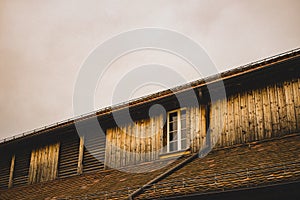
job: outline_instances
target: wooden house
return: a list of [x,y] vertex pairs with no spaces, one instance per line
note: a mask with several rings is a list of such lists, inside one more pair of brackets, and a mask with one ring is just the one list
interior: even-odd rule
[[[203,198],[224,199],[252,198],[265,199],[300,197],[299,187],[300,173],[300,49],[296,49],[225,72],[221,74],[137,99],[117,106],[105,108],[83,116],[61,122],[0,141],[0,199],[154,199],[199,199]],[[218,93],[221,81],[227,96],[221,96],[212,100],[210,90]],[[149,117],[149,108],[160,104],[165,110],[154,112]],[[191,99],[191,95],[195,95],[196,101],[190,100],[182,105],[177,98]],[[106,134],[100,134],[94,124],[95,120]],[[115,115],[120,119],[121,124],[115,121]],[[129,109],[131,119],[125,116]]]

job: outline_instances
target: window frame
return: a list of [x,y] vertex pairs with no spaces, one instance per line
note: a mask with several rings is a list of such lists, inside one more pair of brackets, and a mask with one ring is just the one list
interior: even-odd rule
[[[180,151],[188,149],[187,143],[188,145],[187,139],[188,141],[187,134],[187,128],[185,124],[185,127],[186,135],[185,139],[186,144],[186,148],[183,149],[181,144],[182,140],[182,125],[181,120],[182,116],[181,111],[183,111],[184,109],[185,113],[187,109],[185,108],[182,108],[178,109],[167,112],[167,153],[171,153]],[[177,113],[177,145],[176,150],[170,151],[170,114],[172,114],[173,113]],[[185,114],[185,121],[186,119],[186,112]]]

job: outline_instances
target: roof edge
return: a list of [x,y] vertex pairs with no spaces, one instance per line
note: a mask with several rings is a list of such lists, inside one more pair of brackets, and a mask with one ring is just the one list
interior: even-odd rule
[[292,50],[288,51],[253,62],[243,65],[239,67],[228,70],[218,74],[212,75],[202,79],[200,79],[162,91],[137,98],[114,105],[102,108],[98,110],[94,111],[58,122],[28,131],[12,136],[0,139],[0,145],[18,139],[24,138],[28,136],[36,135],[61,127],[72,124],[75,122],[84,120],[92,117],[99,116],[111,113],[111,112],[123,109],[127,107],[135,106],[143,103],[152,101],[166,97],[174,94],[175,93],[182,92],[189,89],[200,87],[204,85],[213,83],[218,81],[227,79],[267,67],[278,62],[282,62],[289,59],[300,56],[300,47]]

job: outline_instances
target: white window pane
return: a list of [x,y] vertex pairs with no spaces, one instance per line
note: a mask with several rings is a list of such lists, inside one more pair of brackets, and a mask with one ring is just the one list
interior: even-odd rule
[[169,130],[170,132],[178,129],[178,127],[177,129],[178,125],[177,121],[175,121],[170,123],[169,124]]
[[186,119],[182,119],[181,122],[181,129],[185,129],[186,127]]
[[187,147],[187,142],[186,141],[188,140],[184,139],[182,140],[181,141],[181,149],[186,149]]
[[178,142],[176,141],[174,142],[170,142],[169,147],[170,147],[169,151],[172,152],[173,151],[177,151],[178,149]]
[[182,130],[181,131],[181,139],[185,139],[186,137],[186,129]]
[[169,141],[174,141],[178,139],[178,132],[176,131],[172,132],[170,132],[169,135]]

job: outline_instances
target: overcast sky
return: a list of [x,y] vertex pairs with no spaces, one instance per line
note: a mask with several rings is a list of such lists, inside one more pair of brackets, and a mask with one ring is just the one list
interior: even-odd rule
[[[72,101],[74,85],[82,63],[95,47],[114,35],[133,29],[147,27],[158,27],[174,30],[191,38],[203,47],[218,69],[222,71],[299,47],[300,41],[300,0],[251,0],[246,1],[236,0],[192,0],[136,1],[66,0],[50,0],[46,1],[34,0],[0,0],[0,130],[0,138],[11,136],[58,121],[69,118],[73,116]],[[180,59],[166,53],[148,50],[128,55],[116,61],[111,67],[104,83],[106,89],[95,92],[95,109],[111,104],[110,99],[105,97],[111,92],[111,87],[118,82],[123,74],[132,67],[154,62],[172,67],[177,71],[181,71],[189,80],[200,78],[186,71],[187,64]],[[152,87],[137,90],[131,96],[136,97],[162,88]]]

